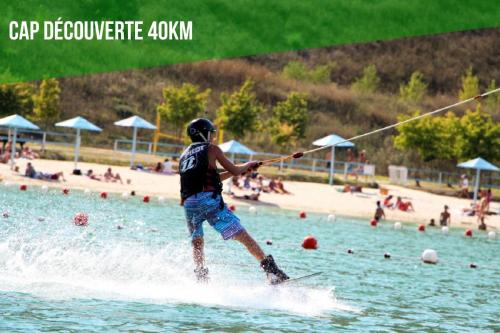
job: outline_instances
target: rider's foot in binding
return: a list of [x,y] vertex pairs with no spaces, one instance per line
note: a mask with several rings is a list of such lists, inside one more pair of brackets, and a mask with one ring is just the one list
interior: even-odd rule
[[210,279],[209,278],[209,273],[208,268],[202,267],[195,269],[194,272],[198,283],[208,283]]
[[268,279],[271,284],[278,284],[284,281],[289,279],[289,277],[280,269],[278,267],[275,262],[273,256],[269,255],[263,260],[262,260],[260,264],[262,268],[266,273]]

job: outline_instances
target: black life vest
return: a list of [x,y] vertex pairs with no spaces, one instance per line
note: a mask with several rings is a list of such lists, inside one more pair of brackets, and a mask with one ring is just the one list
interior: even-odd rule
[[209,168],[208,150],[210,143],[193,143],[184,151],[180,158],[179,164],[179,168],[181,187],[181,197],[182,201],[193,195],[204,191],[208,188],[212,188],[213,190],[214,197],[222,193],[222,185],[218,171]]

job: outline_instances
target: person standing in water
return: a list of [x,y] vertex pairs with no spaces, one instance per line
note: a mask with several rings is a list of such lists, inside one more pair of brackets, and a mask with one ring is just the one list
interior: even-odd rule
[[[191,121],[187,128],[187,133],[193,143],[180,156],[179,167],[181,186],[181,203],[184,207],[188,229],[192,242],[196,278],[201,282],[208,282],[208,270],[205,266],[203,229],[202,225],[205,220],[220,234],[224,240],[233,239],[244,245],[250,253],[260,262],[260,266],[266,273],[271,284],[279,283],[289,278],[276,264],[271,254],[266,256],[261,248],[240,223],[239,218],[227,208],[222,197],[222,181],[231,177],[247,173],[258,168],[260,162],[250,162],[238,165],[233,164],[224,154],[220,148],[211,142],[216,138],[214,134],[216,130],[212,122],[207,119],[201,118]],[[226,170],[220,174],[217,170],[217,162]]]
[[444,210],[440,215],[440,225],[443,226],[450,226],[451,224],[451,216],[449,212],[448,211],[449,207],[446,205],[444,206]]

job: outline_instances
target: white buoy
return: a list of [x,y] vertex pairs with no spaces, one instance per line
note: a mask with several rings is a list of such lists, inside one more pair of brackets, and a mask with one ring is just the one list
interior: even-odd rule
[[130,195],[129,194],[128,192],[123,192],[121,196],[123,197],[121,198],[128,199]]
[[43,185],[41,188],[41,189],[43,192],[47,192],[48,190],[48,186],[47,185]]
[[402,229],[402,225],[401,222],[395,222],[393,227],[394,227],[395,230],[400,230]]
[[158,198],[158,202],[163,203],[165,202],[165,198],[163,196],[159,196]]
[[424,250],[421,256],[422,261],[425,263],[432,264],[436,264],[438,261],[438,256],[436,251],[432,249],[427,249],[425,250]]
[[445,226],[443,226],[441,230],[443,234],[448,234],[449,232],[449,227]]
[[91,190],[87,188],[84,190],[84,193],[88,195],[89,194],[91,193]]
[[331,222],[335,222],[336,220],[336,215],[334,214],[329,214],[327,218],[328,221]]
[[256,214],[257,210],[255,206],[250,206],[248,209],[251,214]]
[[493,231],[489,231],[488,234],[488,239],[491,240],[495,240],[496,238],[496,233]]

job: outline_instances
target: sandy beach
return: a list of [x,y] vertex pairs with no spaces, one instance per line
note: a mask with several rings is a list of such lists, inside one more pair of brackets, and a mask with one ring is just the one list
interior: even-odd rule
[[[43,160],[31,160],[37,171],[50,173],[63,171],[67,182],[53,182],[31,179],[23,176],[26,165],[30,160],[21,159],[16,161],[22,173],[16,173],[10,170],[8,165],[0,164],[0,176],[3,177],[3,182],[32,185],[45,185],[56,188],[81,189],[88,189],[98,192],[103,191],[119,193],[135,191],[137,195],[162,196],[169,199],[179,200],[179,175],[164,175],[132,170],[127,167],[112,166],[113,172],[119,172],[125,184],[92,180],[85,176],[76,176],[71,174],[73,167],[73,162],[67,161]],[[363,189],[363,193],[354,194],[338,192],[339,187],[323,184],[286,181],[285,187],[292,195],[261,193],[260,202],[233,199],[226,195],[226,202],[242,207],[252,205],[264,205],[283,209],[330,214],[355,217],[369,220],[373,217],[376,201],[383,199],[378,190],[372,189]],[[469,228],[477,229],[476,217],[463,216],[462,212],[463,208],[469,207],[471,200],[442,196],[391,185],[383,185],[388,188],[391,195],[404,197],[411,200],[415,208],[415,212],[404,212],[397,210],[385,209],[387,220],[427,224],[432,217],[438,222],[440,213],[445,205],[450,206],[451,220],[451,227]],[[79,168],[84,172],[90,168],[97,174],[103,174],[108,166],[90,163],[79,163]],[[490,230],[500,230],[500,216],[488,216],[486,222]],[[497,203],[492,203],[492,210],[498,210]],[[131,184],[127,184],[126,179],[131,179]]]

